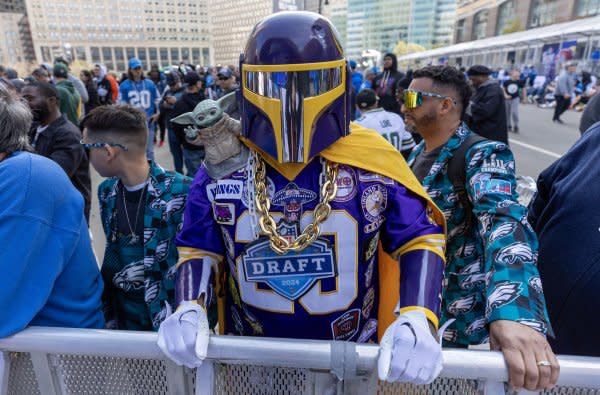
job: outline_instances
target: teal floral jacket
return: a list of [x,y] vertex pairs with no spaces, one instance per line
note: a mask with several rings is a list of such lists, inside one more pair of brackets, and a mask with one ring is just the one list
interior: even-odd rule
[[[531,327],[544,334],[551,331],[539,274],[537,269],[538,243],[536,235],[527,220],[527,209],[517,202],[515,163],[513,155],[507,144],[487,140],[475,144],[466,152],[466,190],[473,207],[473,225],[467,226],[465,213],[448,175],[448,163],[454,152],[472,132],[463,123],[445,145],[422,183],[425,189],[436,204],[445,214],[448,230],[444,288],[442,302],[442,319],[439,325],[452,318],[457,319],[444,334],[444,345],[449,346],[462,346],[489,342],[489,323],[496,320],[512,320]],[[408,162],[411,166],[424,149],[424,140],[411,153]]]
[[[166,171],[156,164],[151,162],[149,182],[146,197],[144,216],[143,264],[144,268],[144,300],[148,308],[153,329],[157,331],[161,323],[166,317],[166,301],[173,307],[175,299],[175,278],[178,255],[174,240],[175,236],[182,226],[184,209],[192,179],[178,173]],[[100,184],[98,191],[101,219],[107,242],[105,251],[104,262],[110,259],[116,259],[114,254],[118,254],[116,208],[118,185],[119,178],[108,178]],[[111,307],[109,286],[103,298],[106,323],[116,320],[114,311]]]

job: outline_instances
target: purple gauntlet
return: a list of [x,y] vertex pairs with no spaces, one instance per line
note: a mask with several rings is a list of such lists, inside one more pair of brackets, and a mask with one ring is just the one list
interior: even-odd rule
[[[181,264],[176,273],[175,300],[177,306],[184,301],[196,301],[204,294],[207,299],[209,296],[208,287],[212,280],[212,267],[210,258],[201,258],[199,259],[192,259]],[[210,301],[205,300],[205,305],[208,306]]]
[[425,307],[439,317],[441,308],[441,300],[442,284],[444,276],[444,262],[440,256],[428,250],[413,250],[404,254],[399,257],[400,265],[400,308],[411,306],[416,306]]

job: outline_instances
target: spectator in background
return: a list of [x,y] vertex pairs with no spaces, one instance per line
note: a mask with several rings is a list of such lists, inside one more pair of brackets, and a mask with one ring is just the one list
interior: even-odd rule
[[27,142],[27,136],[31,123],[31,113],[25,104],[0,83],[0,184],[0,239],[2,243],[0,250],[0,270],[3,275],[0,281],[0,338],[12,335],[29,325],[61,327],[102,328],[104,324],[101,312],[102,281],[92,249],[83,212],[84,201],[59,166],[51,160],[31,153],[31,148]]
[[69,121],[75,125],[79,126],[79,118],[81,114],[81,99],[72,82],[68,78],[68,68],[61,63],[57,63],[53,68],[53,73],[55,84],[59,97],[60,112],[66,116]]
[[370,67],[372,68],[367,68],[364,72],[364,77],[363,81],[360,86],[358,92],[359,92],[365,89],[372,89],[373,87],[373,82],[376,76],[375,67]]
[[391,53],[386,53],[383,60],[384,70],[375,79],[373,83],[374,89],[378,97],[380,98],[379,105],[388,111],[400,114],[400,107],[396,99],[396,93],[397,85],[404,75],[398,71],[397,59],[395,54]]
[[575,74],[577,66],[571,63],[566,66],[557,79],[557,84],[554,93],[556,104],[553,117],[554,122],[562,124],[564,123],[559,117],[568,109],[574,94],[575,84]]
[[51,159],[60,165],[68,176],[75,187],[82,195],[85,203],[84,208],[85,217],[89,220],[89,215],[91,204],[91,180],[89,170],[89,162],[85,150],[80,146],[81,132],[77,127],[66,119],[65,115],[61,113],[59,106],[59,97],[58,88],[46,83],[35,83],[24,88],[22,95],[27,102],[33,114],[34,123],[29,133],[29,140],[36,153]]
[[183,94],[185,90],[181,83],[181,80],[178,71],[172,70],[172,71],[165,73],[168,87],[162,97],[160,105],[160,113],[163,114],[168,132],[169,147],[173,158],[175,171],[179,173],[183,174],[183,151],[182,142],[175,133],[171,124],[172,114],[175,104],[177,101]]
[[466,109],[464,118],[467,124],[472,131],[488,139],[508,143],[506,112],[504,93],[503,90],[498,83],[490,78],[491,70],[485,66],[481,65],[476,65],[469,68],[467,73],[472,84],[476,90],[471,99],[468,108]]
[[119,104],[127,104],[140,109],[146,113],[149,137],[147,140],[147,156],[149,160],[154,160],[154,138],[156,126],[156,122],[158,118],[157,107],[160,96],[154,83],[148,79],[145,79],[141,61],[135,58],[131,58],[128,63],[128,79],[122,82],[119,88]]
[[69,72],[69,64],[63,57],[57,57],[54,62],[54,67],[58,64],[62,65],[66,68],[68,73],[67,78],[72,84],[75,89],[79,95],[83,104],[87,103],[89,99],[85,85],[75,76]]
[[356,94],[357,93],[361,90],[360,89],[361,85],[363,81],[363,76],[361,72],[356,70],[357,66],[357,62],[353,60],[351,60],[348,62],[351,69],[351,78],[352,86]]
[[[164,74],[159,69],[158,65],[152,65],[151,69],[148,73],[148,77],[155,85],[157,89],[159,97],[162,97],[167,88]],[[159,135],[159,147],[163,147],[166,135],[166,126],[164,116],[163,114],[159,112],[159,116],[157,117],[156,126],[158,127]],[[153,140],[154,145],[157,141],[157,137],[155,133]],[[185,64],[182,63],[180,68],[186,70]]]
[[519,133],[519,102],[521,101],[525,102],[526,94],[526,85],[525,80],[520,79],[519,72],[517,69],[511,71],[509,80],[504,81],[502,86],[504,91],[508,132]]
[[[231,69],[227,67],[223,67],[218,71],[217,77],[220,83],[221,90],[217,97],[220,98],[232,92],[235,92],[239,87]],[[222,110],[226,113],[233,119],[240,120],[240,115],[237,100],[233,100]]]
[[39,82],[50,83],[51,79],[49,74],[47,70],[42,67],[40,67],[36,69],[31,74],[34,79]]
[[424,140],[412,152],[408,162],[416,176],[446,217],[448,233],[441,323],[453,318],[457,319],[444,333],[444,346],[461,347],[489,342],[492,349],[502,351],[509,371],[510,384],[516,389],[541,390],[555,385],[559,375],[559,365],[545,338],[547,332],[551,333],[537,266],[537,237],[527,220],[527,209],[517,203],[514,156],[506,144],[486,140],[474,135],[461,120],[462,113],[469,102],[470,90],[461,73],[452,67],[442,66],[430,66],[416,71],[403,107],[407,129],[421,134]]
[[386,111],[382,108],[378,107],[378,98],[373,90],[369,89],[365,89],[356,96],[357,106],[362,115],[355,121],[366,128],[375,130],[381,135],[401,153],[405,159],[406,159],[415,145],[415,141],[410,133],[406,131],[403,119],[397,114]]
[[86,114],[95,108],[100,105],[98,93],[96,86],[96,84],[93,79],[92,73],[88,70],[82,70],[80,73],[80,79],[84,84],[88,93],[89,100],[85,105],[85,112]]
[[177,231],[181,225],[184,207],[192,180],[178,173],[166,171],[145,156],[148,136],[146,114],[140,109],[129,106],[101,106],[92,111],[83,121],[84,131],[83,146],[90,150],[90,161],[101,176],[108,178],[98,186],[98,192],[101,220],[107,242],[101,271],[105,285],[103,300],[105,319],[109,328],[146,331],[157,330],[166,315],[166,303],[175,304],[175,267],[178,255],[174,240]]
[[600,93],[595,93],[591,98],[585,108],[580,121],[579,129],[582,136],[591,126],[597,122],[600,122]]
[[600,250],[598,197],[600,193],[600,166],[598,160],[600,156],[600,123],[596,123],[582,136],[566,154],[541,173],[537,182],[538,190],[529,207],[529,220],[539,237],[539,252],[538,265],[555,337],[548,339],[556,353],[600,357],[600,337],[596,331],[600,323],[598,290],[600,286]]
[[0,66],[0,78],[5,77],[6,71],[5,67],[1,65]]
[[[190,72],[184,76],[185,91],[176,102],[174,107],[170,115],[172,119],[185,113],[193,111],[197,104],[206,99],[201,89],[202,83],[198,74],[194,72]],[[186,140],[184,126],[171,122],[171,125],[178,140],[182,143],[183,149],[183,157],[188,176],[193,178],[205,157],[204,147],[191,144]]]
[[102,105],[117,103],[119,91],[119,87],[117,81],[111,74],[107,72],[107,67],[103,64],[96,64],[93,71],[98,87],[98,92],[101,106]]

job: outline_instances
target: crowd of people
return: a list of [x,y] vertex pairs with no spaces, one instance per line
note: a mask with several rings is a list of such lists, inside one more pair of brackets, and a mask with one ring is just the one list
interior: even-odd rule
[[[358,71],[336,46],[334,27],[315,13],[285,13],[266,18],[251,36],[242,59],[246,84],[240,87],[240,71],[235,67],[202,68],[183,64],[163,70],[153,67],[146,73],[140,59],[129,59],[127,73],[116,79],[101,63],[75,77],[63,59],[37,69],[22,80],[0,66],[0,241],[0,266],[6,275],[0,290],[1,310],[0,337],[10,336],[30,325],[158,331],[160,348],[178,364],[196,368],[203,361],[211,332],[381,343],[379,375],[382,380],[430,383],[441,370],[441,346],[462,348],[485,343],[504,354],[512,387],[538,390],[555,386],[560,371],[556,353],[600,356],[600,346],[588,310],[599,280],[597,228],[600,216],[580,207],[594,207],[593,180],[599,169],[590,159],[598,156],[600,124],[593,125],[571,151],[539,176],[539,191],[529,209],[518,203],[515,159],[508,145],[508,132],[520,133],[518,104],[539,99],[541,85],[530,68],[526,77],[514,69],[505,80],[480,64],[463,71],[449,66],[429,66],[400,73],[394,54],[385,54],[382,70]],[[585,88],[576,96],[575,65],[568,65],[555,83],[555,122],[568,106],[593,105],[597,97]],[[90,163],[105,180],[98,187],[99,214],[106,238],[103,263],[96,264],[88,231],[91,202]],[[293,24],[308,37],[318,33],[315,53],[290,50],[305,43],[282,27]],[[154,160],[154,149],[167,140],[174,163],[161,165]],[[331,78],[336,68],[349,78]],[[219,100],[236,91],[236,100]]]

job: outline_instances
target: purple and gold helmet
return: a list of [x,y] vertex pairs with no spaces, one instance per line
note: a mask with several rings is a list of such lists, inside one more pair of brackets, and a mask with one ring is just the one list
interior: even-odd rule
[[280,12],[266,18],[257,24],[253,30],[240,60],[240,69],[242,82],[241,93],[242,134],[264,152],[280,163],[305,163],[340,138],[349,133],[350,113],[350,95],[349,72],[337,32],[329,20],[316,13],[306,12]]

